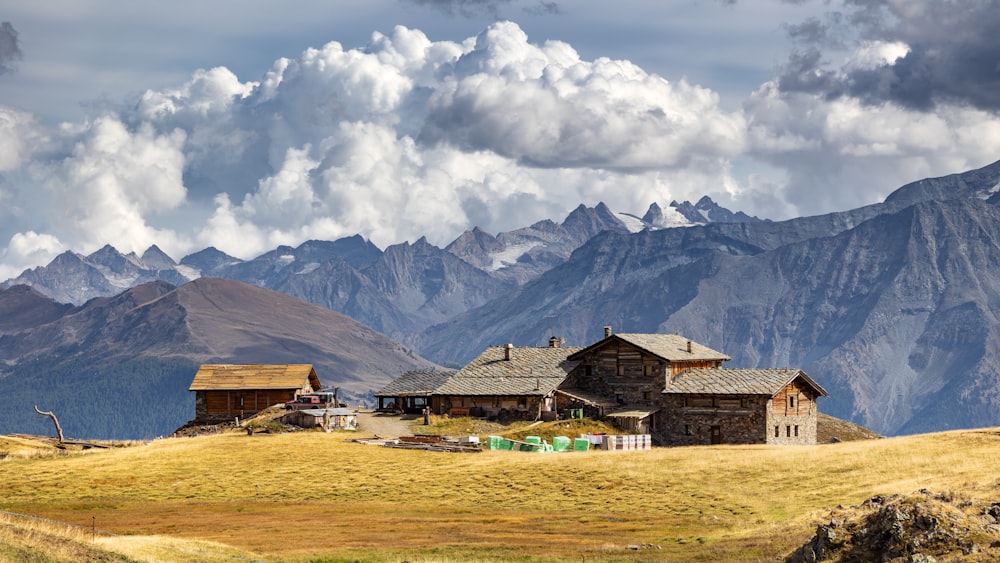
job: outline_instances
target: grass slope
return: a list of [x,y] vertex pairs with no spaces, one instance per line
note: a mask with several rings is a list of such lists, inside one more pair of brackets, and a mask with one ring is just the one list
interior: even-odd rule
[[[784,557],[807,540],[831,507],[859,504],[875,495],[909,494],[920,489],[956,491],[969,498],[995,498],[998,486],[994,459],[1000,440],[999,430],[977,430],[801,447],[724,446],[659,449],[643,452],[596,452],[546,455],[511,452],[448,454],[390,449],[346,442],[347,434],[310,432],[248,436],[244,433],[162,440],[134,447],[49,456],[9,456],[0,462],[0,508],[90,527],[93,517],[98,528],[129,536],[226,544],[247,555],[269,561],[498,560],[524,561],[589,560],[761,561]],[[996,548],[986,548],[982,561],[1000,555]]]

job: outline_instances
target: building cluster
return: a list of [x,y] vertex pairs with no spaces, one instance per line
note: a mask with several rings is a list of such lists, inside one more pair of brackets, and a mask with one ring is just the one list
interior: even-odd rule
[[561,417],[607,418],[622,430],[651,435],[659,445],[730,444],[816,444],[817,398],[828,393],[800,369],[735,369],[721,367],[730,357],[677,334],[615,334],[606,326],[603,339],[586,347],[565,347],[560,338],[552,337],[547,347],[515,347],[510,345],[491,347],[457,371],[414,371],[405,373],[376,394],[379,409],[467,416],[496,417],[500,419],[551,420]]
[[[677,334],[616,334],[607,326],[603,339],[586,347],[567,347],[555,336],[543,347],[491,346],[460,370],[408,371],[376,393],[378,410],[496,418],[502,420],[551,420],[583,417],[608,419],[623,431],[651,435],[656,445],[737,444],[816,444],[817,399],[828,393],[800,369],[735,369],[721,367],[730,357]],[[259,365],[203,364],[189,387],[196,395],[196,420],[221,420],[253,414],[273,405],[285,403],[320,389],[320,381],[311,365]]]

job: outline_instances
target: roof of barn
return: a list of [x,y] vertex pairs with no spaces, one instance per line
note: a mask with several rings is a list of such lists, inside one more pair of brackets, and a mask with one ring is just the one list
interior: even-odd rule
[[300,389],[308,383],[314,391],[321,388],[321,384],[312,364],[201,364],[190,386],[188,391],[218,390]]

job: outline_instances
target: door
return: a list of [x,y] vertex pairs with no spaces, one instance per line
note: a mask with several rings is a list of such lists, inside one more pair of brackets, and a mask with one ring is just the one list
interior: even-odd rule
[[711,444],[722,444],[722,437],[721,426],[710,426],[710,434]]

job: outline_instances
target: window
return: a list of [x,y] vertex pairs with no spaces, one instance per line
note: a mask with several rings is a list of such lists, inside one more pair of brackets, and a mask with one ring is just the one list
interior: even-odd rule
[[794,427],[794,436],[797,437],[799,436],[799,427],[800,426],[796,425]]
[[616,402],[619,404],[624,404],[625,401],[623,393],[615,393]]
[[788,398],[788,407],[793,410],[796,406],[796,396],[794,395],[789,395]]
[[786,427],[786,437],[791,437],[791,426],[789,425],[787,426]]
[[625,374],[625,368],[624,364],[619,363],[617,367],[617,375],[620,376],[624,376]]
[[585,368],[585,373],[586,377],[592,377],[593,373],[593,366],[591,365],[586,365]]
[[644,374],[646,376],[652,376],[654,373],[654,366],[652,365],[648,365],[648,364],[643,366]]
[[774,428],[774,437],[777,438],[780,436],[779,428],[780,427],[776,425]]
[[649,391],[644,391],[643,394],[643,399],[648,401],[649,400],[651,399],[651,392]]
[[686,424],[685,426],[684,424],[684,432],[686,436],[692,436],[693,432],[691,426]]

